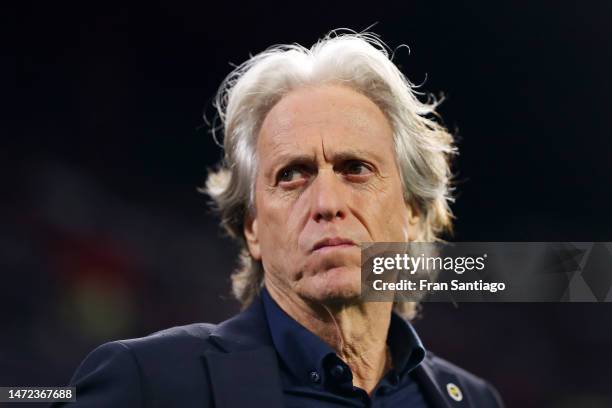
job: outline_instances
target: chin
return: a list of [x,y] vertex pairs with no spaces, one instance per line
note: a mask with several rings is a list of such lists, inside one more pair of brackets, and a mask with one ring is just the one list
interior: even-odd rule
[[318,273],[307,278],[308,282],[304,282],[304,295],[313,301],[324,304],[335,304],[354,303],[359,299],[361,290],[360,269],[353,267],[341,266],[343,267],[335,267]]

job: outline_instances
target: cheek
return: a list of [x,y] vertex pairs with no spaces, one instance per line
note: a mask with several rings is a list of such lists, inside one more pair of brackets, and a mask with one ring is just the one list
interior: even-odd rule
[[404,242],[408,241],[409,235],[409,212],[406,203],[405,204],[403,193],[395,195],[392,200],[389,200],[390,205],[389,206],[388,213],[392,215],[388,219],[388,225],[387,227],[394,242]]
[[289,197],[278,197],[274,195],[268,195],[257,203],[259,223],[260,223],[260,243],[263,257],[275,260],[275,262],[286,263],[289,257],[296,253],[295,249],[297,246],[297,238],[299,230],[299,217],[296,210],[296,201],[287,199]]
[[355,208],[360,218],[370,233],[373,241],[378,242],[402,242],[407,240],[408,228],[408,214],[401,190],[391,189],[380,189],[367,194],[355,193]]
[[394,217],[389,217],[387,228],[389,232],[390,238],[393,242],[405,242],[409,240],[409,226],[407,210],[402,200],[401,204],[397,205],[394,209],[390,210]]

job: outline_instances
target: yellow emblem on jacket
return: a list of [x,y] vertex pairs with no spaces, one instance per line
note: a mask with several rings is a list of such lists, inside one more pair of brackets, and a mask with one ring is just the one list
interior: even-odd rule
[[448,383],[446,386],[447,391],[450,397],[456,401],[460,401],[464,398],[462,392],[458,386],[453,383]]

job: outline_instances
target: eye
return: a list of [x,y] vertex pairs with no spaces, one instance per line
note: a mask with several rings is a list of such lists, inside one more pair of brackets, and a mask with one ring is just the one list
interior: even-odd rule
[[363,162],[358,160],[350,160],[344,164],[341,170],[344,174],[361,176],[366,175],[372,172],[372,170],[370,166]]
[[277,183],[292,184],[308,178],[309,174],[308,170],[300,166],[290,166],[281,170],[278,174],[277,179]]
[[290,169],[286,169],[282,170],[279,176],[279,181],[284,182],[288,182],[293,181],[297,176],[298,178],[301,174],[302,173],[295,168],[288,168]]

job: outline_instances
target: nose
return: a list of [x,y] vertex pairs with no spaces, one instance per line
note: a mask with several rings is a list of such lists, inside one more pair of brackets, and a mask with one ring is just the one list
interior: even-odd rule
[[319,172],[316,177],[311,186],[312,196],[312,219],[316,222],[320,222],[324,221],[331,222],[335,220],[341,220],[345,218],[347,213],[346,192],[342,182],[331,168]]

